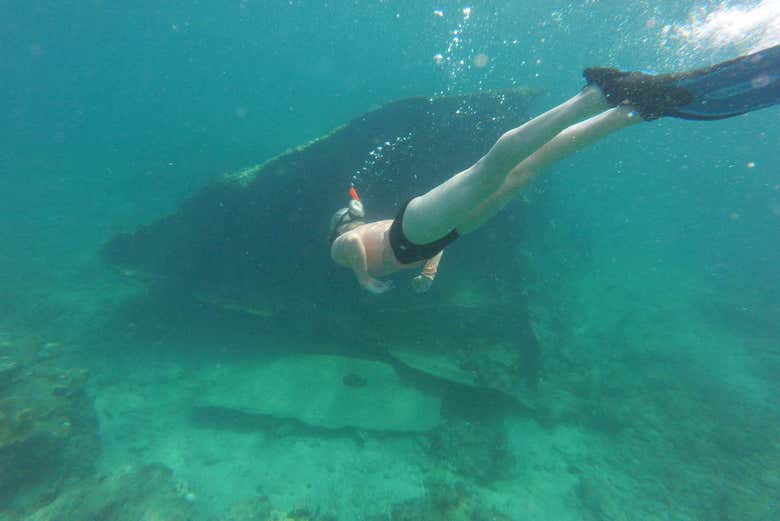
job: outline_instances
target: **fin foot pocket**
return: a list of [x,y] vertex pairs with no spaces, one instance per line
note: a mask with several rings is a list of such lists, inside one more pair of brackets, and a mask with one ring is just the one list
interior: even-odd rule
[[674,84],[674,75],[653,75],[637,72],[626,72],[608,68],[589,68],[585,70],[584,75],[589,84],[594,84],[599,87],[610,105],[615,106],[628,104],[636,108],[644,120],[653,120],[664,116],[673,115],[677,107],[687,105],[693,101],[693,96],[684,88]]
[[633,105],[646,121],[666,116],[695,120],[713,120],[727,118],[768,107],[780,103],[780,44],[749,55],[743,56],[708,67],[683,73],[651,75],[639,72],[626,72],[609,68],[588,68],[583,73],[588,83],[600,87],[608,103],[614,106],[625,104]]

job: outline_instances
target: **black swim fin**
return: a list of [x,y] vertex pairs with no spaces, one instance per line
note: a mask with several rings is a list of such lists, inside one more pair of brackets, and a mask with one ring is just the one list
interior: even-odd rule
[[637,72],[627,72],[605,68],[590,68],[585,70],[584,75],[588,83],[598,85],[612,106],[629,104],[635,107],[645,120],[653,120],[665,116],[696,120],[710,120],[727,118],[780,103],[780,44],[770,48],[709,67],[688,72],[654,75]]

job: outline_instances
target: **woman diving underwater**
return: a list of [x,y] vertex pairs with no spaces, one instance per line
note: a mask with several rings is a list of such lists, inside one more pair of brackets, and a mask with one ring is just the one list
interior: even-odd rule
[[412,280],[413,289],[418,292],[428,291],[434,279],[443,249],[459,237],[477,229],[499,211],[537,175],[556,162],[616,131],[641,122],[667,117],[695,120],[724,119],[771,106],[780,102],[780,45],[702,69],[679,73],[655,75],[604,68],[590,68],[583,71],[587,84],[579,94],[524,124],[503,134],[484,156],[474,164],[426,193],[404,202],[394,219],[366,222],[363,206],[354,188],[350,189],[350,205],[337,211],[330,223],[331,258],[338,264],[353,270],[359,284],[368,291],[377,294],[390,290],[393,282],[380,279],[400,270],[423,268]]

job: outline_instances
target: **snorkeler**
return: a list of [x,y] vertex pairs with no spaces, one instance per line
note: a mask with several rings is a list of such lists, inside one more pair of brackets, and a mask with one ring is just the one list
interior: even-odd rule
[[499,211],[532,179],[547,167],[613,132],[643,121],[669,117],[697,120],[724,119],[780,103],[780,45],[707,68],[684,73],[655,75],[602,68],[589,68],[583,72],[588,84],[579,94],[549,111],[502,135],[486,154],[473,165],[426,193],[402,204],[394,220],[366,222],[364,209],[354,188],[350,189],[350,206],[336,212],[330,223],[331,258],[338,264],[353,270],[360,285],[371,293],[380,294],[392,288],[392,281],[378,280],[397,271],[422,267],[421,273],[413,278],[412,287],[417,292],[425,292],[431,287],[444,249],[460,236],[474,231]]

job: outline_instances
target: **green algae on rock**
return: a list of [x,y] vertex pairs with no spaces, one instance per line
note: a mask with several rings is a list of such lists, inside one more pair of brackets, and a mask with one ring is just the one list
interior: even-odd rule
[[91,471],[100,447],[97,431],[97,420],[91,400],[86,393],[87,372],[82,370],[65,370],[26,366],[3,356],[2,386],[0,384],[0,497],[1,503],[16,504],[31,504],[37,501],[37,494],[43,494],[35,487],[44,486],[47,494],[57,489],[66,478],[80,476]]
[[126,521],[149,520],[184,521],[198,519],[190,497],[185,493],[181,483],[175,479],[171,470],[161,464],[151,464],[136,468],[130,466],[118,469],[107,475],[94,476],[72,483],[57,497],[47,505],[25,518],[31,521],[72,520],[87,519],[95,521]]

